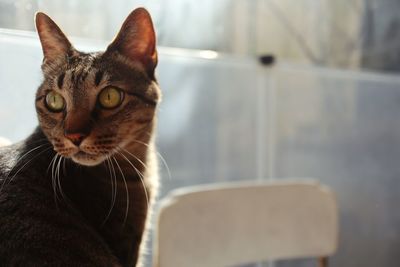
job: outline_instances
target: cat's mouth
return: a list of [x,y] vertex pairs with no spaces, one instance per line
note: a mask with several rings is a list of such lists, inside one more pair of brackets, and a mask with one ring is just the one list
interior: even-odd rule
[[99,164],[104,161],[105,157],[103,155],[93,154],[80,150],[78,152],[71,156],[71,159],[75,162],[82,165],[90,166],[94,166]]
[[91,144],[85,144],[78,146],[75,145],[73,146],[59,142],[56,140],[53,144],[54,150],[60,155],[64,157],[69,158],[76,163],[80,165],[89,166],[93,166],[98,165],[105,161],[110,154],[111,151],[113,151],[109,145],[106,149],[104,146],[98,146]]
[[81,150],[77,152],[74,156],[83,157],[91,157],[95,156],[95,155],[85,152]]

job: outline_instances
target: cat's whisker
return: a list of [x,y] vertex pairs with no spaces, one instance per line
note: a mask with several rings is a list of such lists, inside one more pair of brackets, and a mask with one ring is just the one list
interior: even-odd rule
[[67,175],[66,162],[68,159],[65,157],[63,157],[64,161],[63,159],[63,175],[66,176]]
[[123,181],[125,186],[126,194],[126,207],[124,219],[123,224],[124,226],[126,223],[126,221],[128,217],[129,207],[130,202],[129,197],[129,192],[128,187],[125,176],[117,160],[112,155],[112,158],[115,162],[122,176]]
[[56,189],[58,193],[59,191],[59,166],[61,158],[61,155],[58,155],[58,157],[56,161],[55,162],[54,174],[54,178],[56,186]]
[[56,153],[52,160],[50,164],[51,164],[51,172],[52,188],[53,188],[55,204],[58,206],[58,197],[56,185],[55,176],[55,162],[56,162],[59,155],[57,154]]
[[[166,168],[168,174],[169,180],[172,180],[172,176],[168,165],[165,159],[164,158],[158,151],[154,150],[154,151],[161,160],[163,163],[163,164]],[[152,147],[150,145],[138,140],[134,140],[132,141],[146,146],[147,148],[152,149]]]
[[133,154],[127,150],[123,148],[118,146],[117,148],[127,153],[135,159],[147,170],[147,167],[145,163]]
[[[35,151],[46,145],[46,143],[39,145],[30,150],[22,155],[18,160],[18,162],[16,162],[12,169],[8,172],[8,174],[6,178],[7,179],[12,172],[17,165],[18,167],[18,163],[24,158],[28,155],[34,151]],[[50,146],[49,143],[48,145]]]
[[142,163],[144,162],[138,158],[138,157],[131,153],[127,150],[121,147],[117,147],[117,149],[121,150],[120,152],[118,151],[116,152],[123,156],[134,169],[135,171],[139,176],[143,185],[146,195],[147,203],[149,203],[149,199],[147,195],[146,187],[144,181],[145,178],[143,173],[140,172],[134,165],[126,156],[122,154],[122,152],[126,152],[140,163],[141,163],[143,167],[147,170],[147,168],[146,164]]
[[[115,171],[114,169],[114,176],[113,173],[111,166],[112,163],[110,159],[107,155],[105,155],[107,164],[106,166],[109,171],[110,175],[111,187],[111,203],[110,208],[106,216],[101,225],[102,227],[105,224],[109,217],[110,216],[115,204],[116,196]],[[108,168],[107,166],[108,164]]]
[[66,203],[67,201],[67,199],[62,189],[62,187],[60,179],[61,179],[60,176],[61,163],[64,159],[65,158],[61,155],[60,155],[56,170],[57,170],[57,182],[60,194],[61,194],[61,196]]
[[46,173],[47,175],[49,173],[51,165],[54,159],[57,155],[58,154],[55,154],[52,159],[49,163]]
[[[51,147],[47,147],[49,148],[46,148],[37,154],[21,166],[14,174],[11,178],[9,176],[15,167],[19,165],[17,164],[21,161],[22,157],[21,158],[14,166],[7,175],[3,181],[3,182],[0,188],[0,193],[3,189],[7,182],[7,185],[11,183],[11,182],[16,176],[21,171],[32,161],[40,155],[44,153],[46,151],[50,149],[51,149]],[[30,150],[29,153],[26,153],[22,156],[24,157],[28,154],[44,146],[46,144],[44,144],[40,146]]]
[[114,189],[114,200],[113,198],[114,205],[116,200],[117,194],[117,178],[115,168],[113,163],[110,158],[109,156],[109,160],[112,168],[113,173]]
[[101,227],[103,227],[105,223],[108,219],[112,211],[112,206],[113,190],[113,183],[111,175],[111,168],[109,167],[109,163],[107,155],[105,155],[105,160],[102,164],[105,166],[108,171],[110,175],[111,189],[111,204],[108,212],[106,216],[101,224]]
[[[54,195],[55,202],[58,208],[58,202],[62,201],[61,200],[59,194],[59,176],[58,178],[59,172],[59,164],[61,160],[62,156],[58,154],[56,154],[53,161],[52,162],[52,184]],[[60,192],[61,196],[64,200],[64,197],[61,191]]]
[[148,209],[149,203],[149,198],[148,194],[144,180],[144,176],[143,175],[133,164],[123,153],[117,151],[117,153],[124,157],[124,158],[133,168],[138,175],[142,184],[145,194],[147,206]]

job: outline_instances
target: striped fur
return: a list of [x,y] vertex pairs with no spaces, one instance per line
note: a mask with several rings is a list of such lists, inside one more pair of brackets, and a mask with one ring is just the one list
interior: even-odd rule
[[[154,144],[154,130],[156,123],[156,108],[162,95],[153,74],[156,64],[154,31],[149,14],[143,9],[136,9],[129,15],[116,38],[105,52],[83,53],[76,50],[55,23],[43,13],[37,14],[36,23],[44,54],[42,67],[44,79],[37,91],[35,103],[39,122],[38,128],[25,141],[0,149],[0,262],[0,266],[140,266],[145,242],[149,214],[157,192],[158,182],[156,152]],[[98,99],[99,93],[107,87],[118,88],[123,96],[121,104],[113,109],[101,108]],[[46,97],[49,92],[55,92],[61,95],[65,102],[64,109],[56,112],[49,109],[46,103]],[[69,132],[86,133],[79,144],[68,136]]]

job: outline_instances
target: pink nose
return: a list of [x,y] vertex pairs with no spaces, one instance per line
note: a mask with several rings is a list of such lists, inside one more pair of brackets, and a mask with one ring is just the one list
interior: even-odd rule
[[83,140],[84,140],[87,135],[83,133],[65,133],[65,137],[69,139],[71,142],[77,146],[79,146]]

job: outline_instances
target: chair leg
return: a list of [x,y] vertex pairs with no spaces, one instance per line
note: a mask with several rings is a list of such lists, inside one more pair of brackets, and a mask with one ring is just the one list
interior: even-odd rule
[[320,257],[318,260],[318,267],[328,267],[328,257]]

